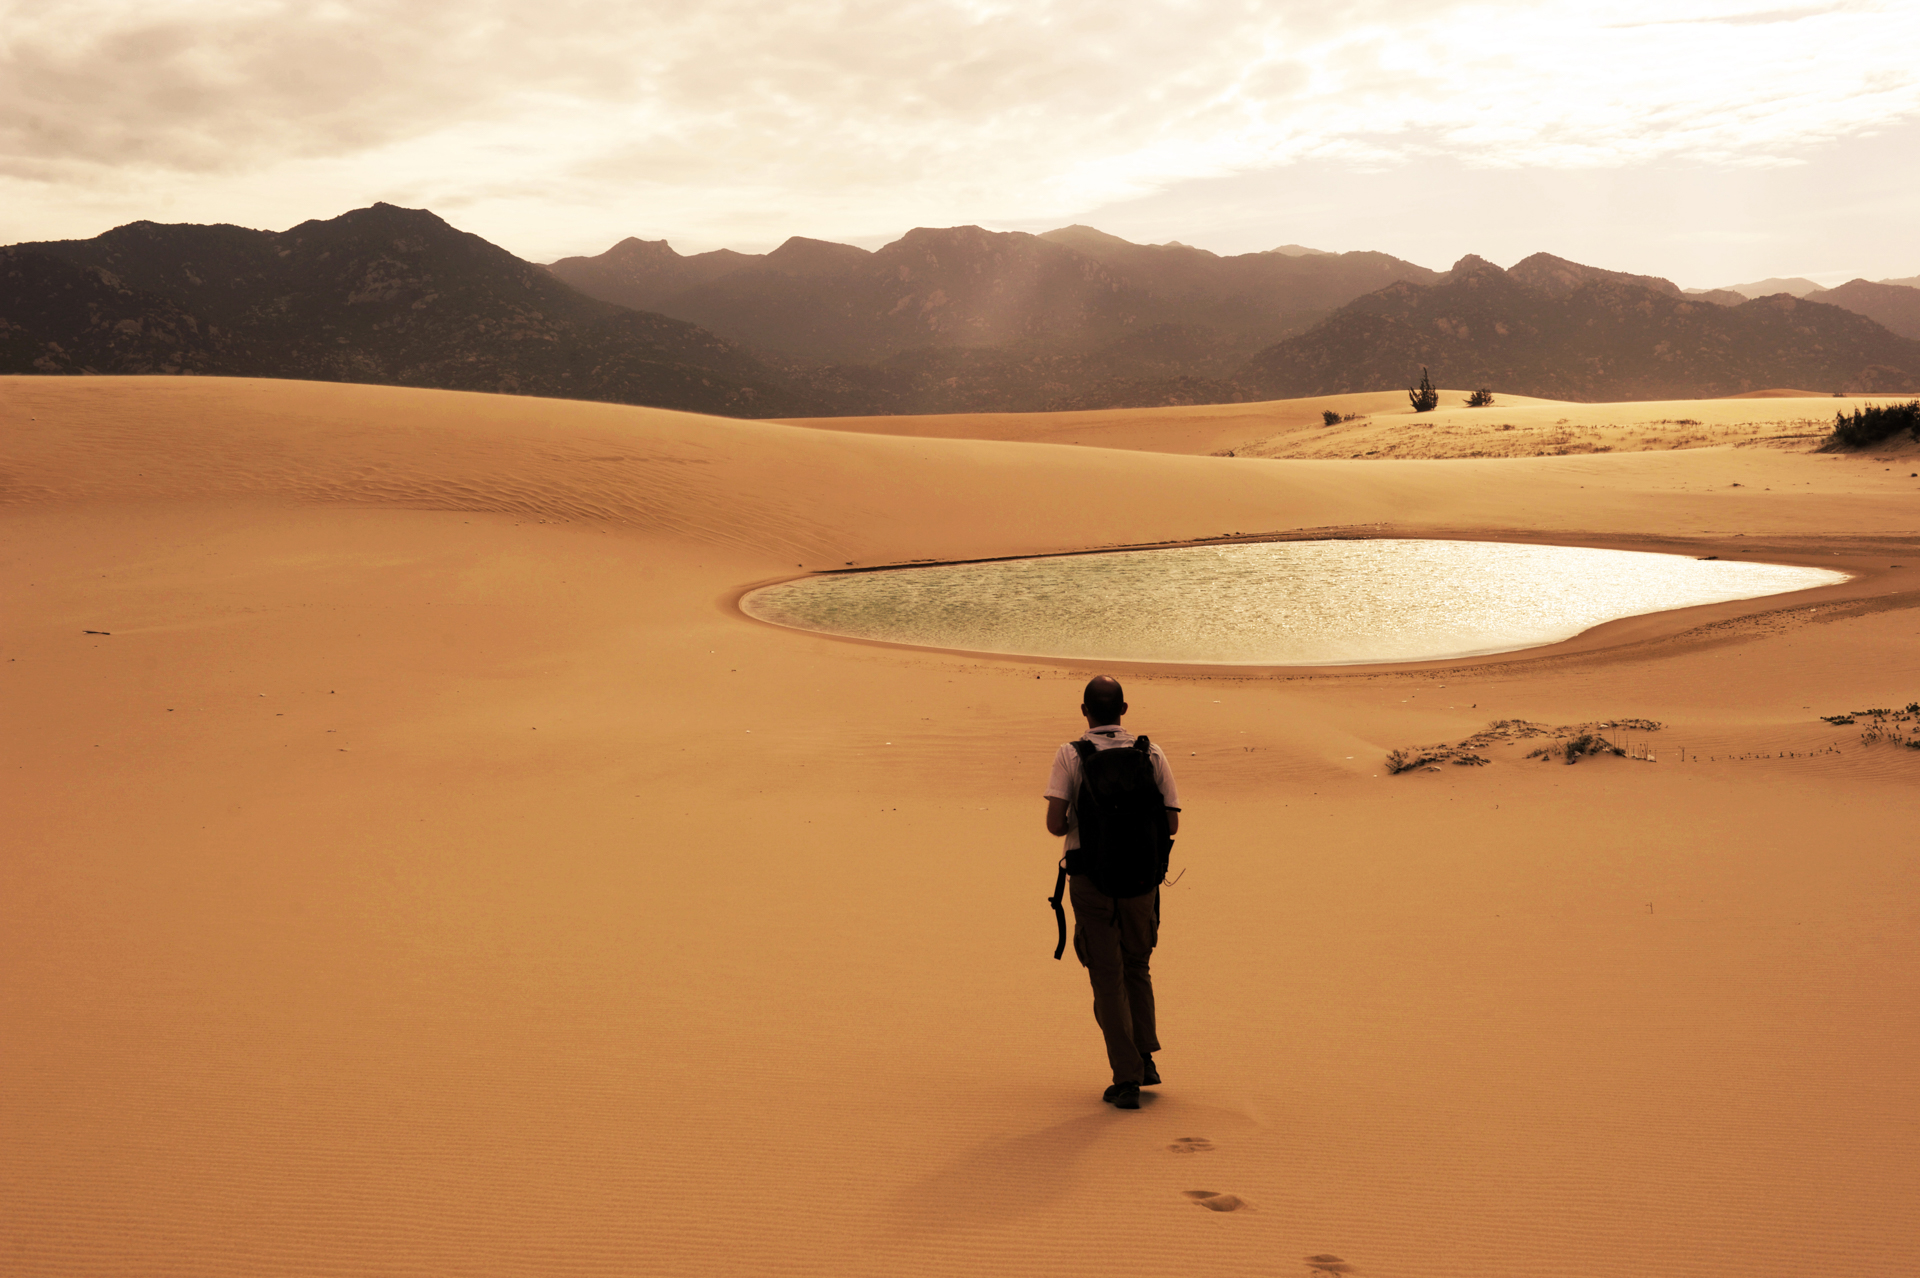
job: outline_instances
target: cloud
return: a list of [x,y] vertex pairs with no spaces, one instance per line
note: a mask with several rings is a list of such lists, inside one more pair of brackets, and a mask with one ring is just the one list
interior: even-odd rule
[[9,197],[65,208],[164,193],[190,202],[282,191],[290,222],[335,204],[379,197],[474,211],[486,227],[618,222],[627,230],[775,240],[789,231],[855,236],[919,223],[1059,217],[1192,181],[1312,161],[1381,168],[1434,152],[1484,167],[1606,168],[1675,160],[1728,165],[1776,165],[1802,149],[1920,114],[1920,84],[1906,51],[1920,46],[1920,12],[1905,3],[1769,11],[1710,0],[1540,3],[1368,0],[1353,4],[930,0],[644,2],[357,0],[299,4],[268,0],[0,0],[0,167]]
[[1678,18],[1664,18],[1647,21],[1616,24],[1617,29],[1691,24],[1760,25],[1797,22],[1807,18],[1858,10],[1858,6],[1850,4],[1835,4],[1814,7],[1728,12]]

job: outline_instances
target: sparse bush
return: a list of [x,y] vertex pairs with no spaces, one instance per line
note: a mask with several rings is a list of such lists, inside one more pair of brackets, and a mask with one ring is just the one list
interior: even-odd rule
[[1905,404],[1871,405],[1856,410],[1851,414],[1837,413],[1833,431],[1822,447],[1827,450],[1865,447],[1882,442],[1905,430],[1916,440],[1920,440],[1920,399]]
[[1408,391],[1411,404],[1415,412],[1428,412],[1437,407],[1438,395],[1431,383],[1427,368],[1423,367],[1422,376],[1419,387]]
[[1597,733],[1586,733],[1566,742],[1564,748],[1565,759],[1568,764],[1573,764],[1583,755],[1612,754],[1624,757],[1626,751]]
[[1407,749],[1395,749],[1386,756],[1386,765],[1390,774],[1398,774],[1425,765],[1437,762],[1440,757],[1430,748],[1416,748]]
[[1491,406],[1494,402],[1494,396],[1490,389],[1485,387],[1474,390],[1465,401],[1466,405],[1470,407],[1476,407]]
[[1333,426],[1339,424],[1342,420],[1341,414],[1333,409],[1323,410],[1323,423],[1327,426]]

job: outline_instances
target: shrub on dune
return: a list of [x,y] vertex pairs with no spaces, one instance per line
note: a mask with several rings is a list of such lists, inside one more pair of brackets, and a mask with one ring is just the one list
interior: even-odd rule
[[1438,393],[1432,385],[1427,369],[1423,367],[1422,376],[1419,387],[1408,391],[1410,402],[1415,412],[1430,412],[1438,405]]
[[1903,404],[1869,405],[1850,413],[1837,413],[1834,429],[1822,448],[1826,451],[1847,448],[1860,448],[1886,441],[1905,429],[1915,441],[1920,441],[1920,399]]
[[1441,757],[1439,751],[1445,747],[1415,748],[1407,749],[1395,749],[1387,754],[1386,765],[1390,774],[1397,774],[1438,762]]

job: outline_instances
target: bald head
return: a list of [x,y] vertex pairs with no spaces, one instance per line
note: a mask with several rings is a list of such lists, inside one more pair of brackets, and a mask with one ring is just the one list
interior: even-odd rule
[[1118,724],[1128,708],[1125,702],[1122,688],[1118,681],[1108,676],[1097,676],[1088,683],[1083,693],[1082,713],[1086,716],[1090,726],[1101,726]]

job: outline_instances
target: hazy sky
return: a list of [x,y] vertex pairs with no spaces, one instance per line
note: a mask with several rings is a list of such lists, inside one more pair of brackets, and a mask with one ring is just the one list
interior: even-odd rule
[[1130,238],[1241,252],[1295,242],[1336,250],[1381,249],[1439,268],[1470,251],[1505,265],[1536,250],[1702,286],[1799,273],[1827,282],[1920,274],[1920,0],[1777,6],[1721,0],[1530,3],[993,0],[641,0],[336,0],[0,0],[0,242],[88,236],[129,220],[223,222],[278,229],[380,200],[428,209],[531,260],[601,250],[625,235],[670,239],[678,249],[768,249],[792,233],[876,246],[919,224],[1038,230],[1079,220]]

